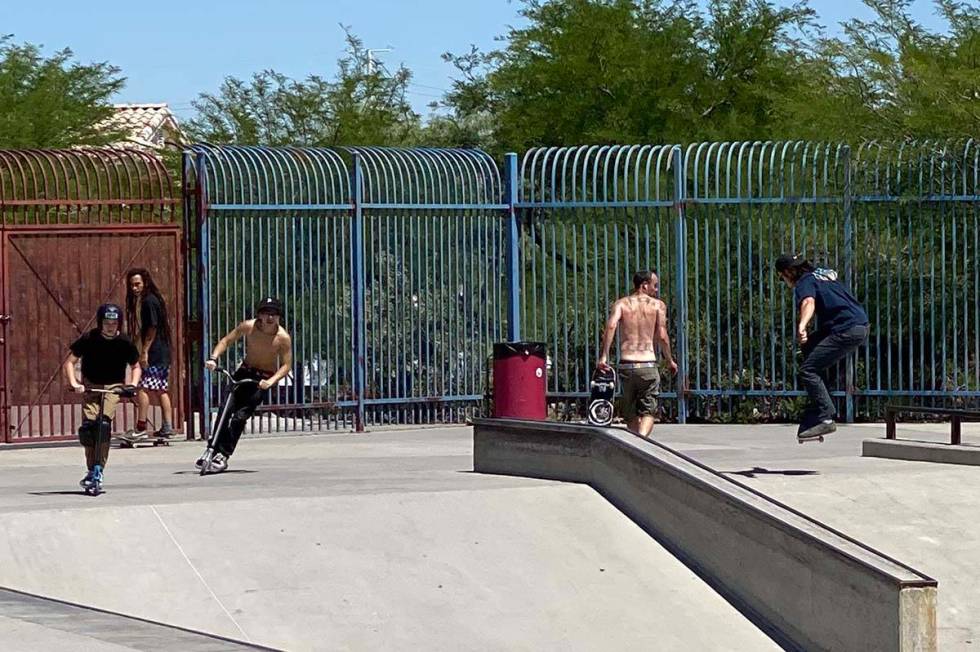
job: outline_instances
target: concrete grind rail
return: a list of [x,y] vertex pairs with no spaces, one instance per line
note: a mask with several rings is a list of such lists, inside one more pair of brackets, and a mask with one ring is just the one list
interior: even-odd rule
[[568,424],[507,420],[476,420],[474,431],[474,469],[479,472],[518,475],[590,484],[667,547],[786,647],[810,650],[936,650],[936,581],[901,563],[664,446],[645,441],[621,430]]
[[913,461],[980,466],[980,447],[973,445],[958,445],[925,441],[881,439],[868,439],[863,442],[862,451],[863,456]]

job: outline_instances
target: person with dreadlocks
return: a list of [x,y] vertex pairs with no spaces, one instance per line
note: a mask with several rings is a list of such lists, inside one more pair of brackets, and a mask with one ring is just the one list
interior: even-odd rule
[[[775,260],[775,271],[793,291],[798,316],[796,337],[801,346],[803,361],[798,371],[799,378],[807,393],[809,404],[802,417],[798,432],[799,442],[817,439],[822,441],[823,435],[835,432],[835,407],[826,386],[826,373],[829,368],[852,353],[867,340],[869,329],[869,318],[864,308],[849,290],[838,279],[837,271],[816,267],[801,255],[783,254]],[[809,325],[816,319],[817,327],[809,333]]]
[[158,430],[154,433],[154,437],[169,437],[173,435],[173,409],[169,391],[169,375],[171,363],[171,337],[166,302],[148,270],[141,268],[133,268],[126,273],[127,294],[126,299],[127,328],[139,350],[139,364],[143,372],[138,386],[137,403],[137,422],[134,430],[128,433],[126,437],[129,441],[137,441],[147,437],[147,420],[151,395],[156,397],[161,409],[162,419]]

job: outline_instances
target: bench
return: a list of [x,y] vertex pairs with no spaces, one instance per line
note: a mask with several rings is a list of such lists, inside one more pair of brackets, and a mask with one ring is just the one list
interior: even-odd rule
[[950,443],[954,445],[961,445],[961,425],[963,421],[980,421],[980,410],[959,409],[896,405],[889,405],[885,406],[886,439],[896,439],[896,415],[901,412],[906,412],[946,416],[950,418],[951,430]]

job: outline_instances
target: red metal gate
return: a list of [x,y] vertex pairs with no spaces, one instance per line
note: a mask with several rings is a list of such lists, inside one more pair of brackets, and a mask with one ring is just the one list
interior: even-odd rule
[[[174,400],[176,426],[182,424],[182,261],[181,230],[174,222],[175,201],[169,176],[157,157],[134,150],[0,150],[0,434],[0,442],[19,442],[72,438],[80,422],[80,397],[65,390],[61,369],[72,341],[93,325],[95,308],[109,300],[124,306],[126,269],[136,266],[150,270],[168,303],[174,342],[171,395]],[[127,407],[117,419],[116,429],[126,428],[133,420],[134,410]]]

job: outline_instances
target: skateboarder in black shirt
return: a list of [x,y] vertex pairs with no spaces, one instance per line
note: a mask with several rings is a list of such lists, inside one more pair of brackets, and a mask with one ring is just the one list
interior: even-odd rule
[[[834,419],[836,412],[823,376],[828,368],[854,351],[868,338],[869,320],[863,307],[837,278],[835,270],[815,267],[802,256],[785,254],[776,259],[775,270],[794,292],[795,303],[799,316],[796,335],[803,352],[804,360],[798,372],[799,379],[807,391],[809,402],[798,431],[798,439],[802,441],[819,438],[836,430]],[[808,333],[808,327],[815,316],[818,326],[812,333]]]

